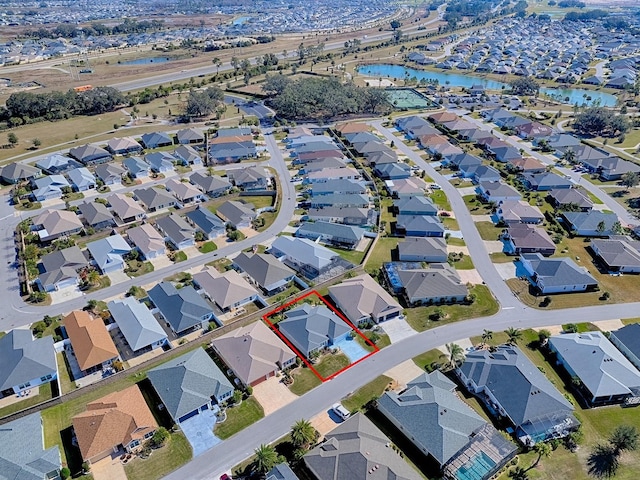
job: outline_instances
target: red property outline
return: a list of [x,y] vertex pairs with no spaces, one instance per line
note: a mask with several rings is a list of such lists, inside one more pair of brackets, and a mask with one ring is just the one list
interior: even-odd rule
[[[323,298],[315,289],[301,296],[300,296],[273,310],[262,316],[262,318],[272,331],[276,333],[294,352],[316,376],[322,383],[330,380],[346,370],[368,358],[379,351],[380,349],[370,340],[352,323],[340,312]],[[323,377],[313,366],[307,359],[286,337],[268,318],[276,314],[280,311],[310,296],[315,296],[323,302],[325,306],[337,315],[361,337],[367,345],[373,347],[373,351],[363,357],[334,373],[327,377]]]

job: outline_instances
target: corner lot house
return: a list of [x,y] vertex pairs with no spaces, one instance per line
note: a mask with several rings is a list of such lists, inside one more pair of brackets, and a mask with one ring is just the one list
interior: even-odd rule
[[345,280],[339,284],[329,287],[329,294],[337,306],[353,324],[357,325],[371,321],[377,323],[398,317],[402,311],[400,304],[367,273]]
[[123,451],[130,452],[137,450],[146,440],[152,437],[158,426],[138,386],[134,385],[123,390],[112,393],[87,404],[85,411],[73,417],[73,427],[82,457],[85,461],[95,462],[113,454],[117,454]]
[[199,206],[194,210],[188,212],[185,216],[196,228],[204,234],[207,239],[213,239],[225,233],[225,225],[223,221],[206,207]]
[[303,458],[306,466],[318,480],[392,479],[399,480],[419,480],[423,478],[393,449],[388,447],[390,441],[363,413],[356,413],[325,436],[326,440],[306,454]]
[[151,225],[146,223],[137,227],[130,228],[126,231],[129,240],[146,260],[157,258],[165,254],[165,242],[163,236]]
[[221,177],[215,175],[209,176],[196,172],[190,176],[190,181],[195,185],[199,187],[203,192],[212,197],[217,197],[226,194],[232,187],[230,183]]
[[312,306],[308,304],[304,304],[299,307],[290,310],[285,313],[285,319],[281,321],[277,325],[280,331],[302,355],[308,358],[314,353],[331,346],[348,336],[352,328],[334,312],[325,306]]
[[95,229],[99,230],[115,226],[116,224],[114,217],[105,205],[101,203],[88,201],[79,205],[78,206],[80,211],[87,225]]
[[222,336],[215,339],[211,342],[212,347],[224,362],[245,385],[254,386],[269,378],[274,376],[280,371],[295,365],[297,356],[284,342],[260,320],[250,325],[236,329]]
[[500,416],[506,417],[515,428],[517,438],[524,444],[529,446],[554,438],[563,438],[578,427],[579,423],[572,414],[574,408],[535,365],[517,347],[502,345],[494,353],[487,350],[478,350],[468,353],[464,362],[456,371],[461,381],[471,393],[476,395]]
[[178,424],[208,409],[212,409],[218,404],[225,402],[232,396],[234,389],[229,381],[202,347],[178,357],[147,372],[148,377],[170,415]]
[[126,263],[123,257],[131,251],[131,247],[121,235],[117,234],[87,244],[87,248],[93,258],[96,265],[102,274],[106,274],[121,271],[125,268]]
[[57,250],[43,256],[41,260],[43,271],[36,281],[40,289],[46,292],[50,292],[77,285],[79,283],[78,276],[79,271],[88,266],[89,262],[83,253],[76,245],[62,250]]
[[40,239],[41,242],[48,242],[58,238],[72,235],[80,232],[83,228],[83,224],[77,215],[72,212],[64,210],[47,210],[32,219],[33,226]]
[[31,331],[27,329],[14,329],[7,333],[4,337],[0,338],[0,376],[0,398],[7,397],[52,381],[57,379],[57,366],[52,336],[48,336],[37,339],[33,338]]
[[611,333],[610,340],[631,362],[636,368],[640,369],[640,324],[633,323]]
[[252,286],[239,274],[234,270],[230,270],[220,274],[215,268],[211,267],[197,273],[193,276],[193,280],[198,287],[204,290],[206,296],[218,306],[222,312],[229,312],[241,307],[256,300],[258,296],[257,290]]
[[458,397],[455,384],[438,370],[429,374],[425,373],[408,383],[406,388],[402,393],[387,392],[378,400],[377,409],[397,428],[424,454],[430,456],[448,473],[448,478],[459,478],[458,471],[462,474],[468,470],[474,470],[474,478],[486,479],[498,471],[516,453],[517,447],[499,434],[496,429],[481,417]]
[[[455,269],[446,264],[433,264],[429,269],[394,269],[392,265],[389,269],[385,267],[385,273],[387,280],[393,287],[395,292],[404,296],[410,305],[416,305],[438,303],[459,303],[464,301],[468,293],[467,285],[463,284]],[[390,280],[392,276],[396,277],[395,281]]]
[[145,305],[141,303],[133,297],[127,297],[121,300],[116,300],[108,302],[108,309],[124,337],[133,354],[138,355],[162,346],[167,343],[167,335],[154,317]]
[[591,210],[587,212],[563,212],[561,215],[564,222],[573,234],[581,236],[606,237],[615,233],[614,230],[619,217],[614,213],[608,213],[595,210]]
[[179,335],[188,333],[206,327],[208,321],[213,318],[213,312],[211,307],[196,291],[192,286],[186,286],[179,290],[172,284],[168,282],[161,282],[148,291],[149,298],[158,309],[159,312],[174,332]]
[[33,187],[32,195],[35,200],[40,202],[48,200],[58,199],[62,197],[64,188],[71,186],[63,175],[49,175],[32,180],[31,183]]
[[60,478],[61,460],[58,444],[45,450],[43,426],[41,414],[37,412],[4,424],[0,430],[0,443],[2,447],[0,451],[0,463],[2,467],[1,478],[9,480],[46,480]]
[[579,266],[571,259],[567,257],[561,258],[544,258],[540,253],[522,254],[520,260],[523,266],[529,275],[529,282],[543,294],[581,292],[583,292],[589,289],[594,289],[597,285],[597,281],[584,268]]
[[15,184],[21,181],[29,181],[39,177],[42,173],[41,169],[24,163],[15,162],[0,168],[0,180],[8,184]]
[[257,285],[265,292],[267,296],[271,296],[286,288],[295,277],[295,272],[270,254],[257,254],[241,252],[233,261],[234,268],[238,269],[243,272]]
[[580,389],[585,399],[593,406],[597,406],[620,403],[635,397],[636,402],[640,402],[640,373],[631,363],[600,331],[557,335],[549,338],[549,349],[557,354],[558,363],[562,365],[571,377],[577,377],[580,381]]
[[541,227],[523,223],[514,223],[509,225],[506,232],[500,236],[506,243],[504,246],[504,251],[509,254],[518,255],[529,253],[539,253],[545,256],[550,256],[554,254],[556,250],[556,245],[546,231]]
[[119,356],[118,352],[108,331],[101,317],[93,317],[85,311],[80,310],[76,310],[65,316],[63,322],[73,350],[73,354],[78,363],[80,369],[87,374],[102,370],[103,368],[112,364]]
[[230,200],[232,201],[226,201],[217,208],[216,214],[223,220],[236,228],[245,228],[250,226],[252,221],[257,218],[257,214],[254,209],[253,204]]

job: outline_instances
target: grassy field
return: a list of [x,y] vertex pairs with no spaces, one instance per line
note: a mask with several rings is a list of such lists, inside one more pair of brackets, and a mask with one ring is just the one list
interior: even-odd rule
[[[498,304],[487,287],[483,285],[476,285],[470,289],[470,293],[476,294],[476,301],[470,305],[421,306],[407,309],[407,321],[412,328],[420,332],[433,327],[471,318],[483,317],[493,315],[498,312],[499,308]],[[429,317],[434,313],[437,308],[441,308],[445,314],[445,318],[438,320],[433,320]]]
[[377,239],[375,246],[368,259],[365,265],[366,272],[377,272],[381,267],[383,263],[392,261],[391,251],[396,248],[401,239],[396,237],[381,237]]
[[392,378],[381,374],[380,376],[357,390],[342,400],[342,404],[352,413],[362,409],[362,407],[372,400],[381,396],[392,381]]
[[183,433],[172,433],[169,442],[162,448],[154,451],[150,457],[146,459],[142,459],[137,457],[128,462],[124,467],[128,480],[156,480],[161,478],[188,462],[192,457],[192,452],[191,447]]
[[264,417],[264,412],[261,406],[255,398],[251,397],[242,401],[240,405],[226,409],[227,417],[226,422],[216,425],[214,431],[215,435],[222,439],[226,439],[255,422]]

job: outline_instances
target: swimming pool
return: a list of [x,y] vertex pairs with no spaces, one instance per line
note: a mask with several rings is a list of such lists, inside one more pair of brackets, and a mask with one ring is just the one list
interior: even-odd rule
[[456,478],[460,480],[481,480],[490,472],[495,468],[496,464],[490,457],[483,452],[480,453],[468,461],[456,471]]

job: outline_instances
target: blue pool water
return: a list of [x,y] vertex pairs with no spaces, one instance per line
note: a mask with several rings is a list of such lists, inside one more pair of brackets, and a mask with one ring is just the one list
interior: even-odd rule
[[355,362],[366,356],[369,352],[363,347],[359,343],[356,338],[347,337],[347,338],[339,341],[333,345],[340,349],[349,359],[351,363]]
[[[455,87],[464,87],[468,88],[474,85],[482,85],[489,90],[500,90],[509,86],[505,83],[473,75],[456,73],[424,71],[398,65],[386,64],[375,64],[358,67],[358,73],[365,76],[403,79],[408,73],[408,77],[415,77],[419,80],[438,80],[440,85],[449,85]],[[603,106],[615,106],[617,100],[614,95],[603,92],[574,88],[541,88],[540,92],[553,98],[560,102],[570,104],[591,104],[597,101]]]
[[482,480],[483,477],[495,467],[496,463],[488,456],[483,452],[479,452],[481,453],[459,468],[456,473],[456,477],[460,480]]
[[118,65],[126,66],[131,65],[144,65],[158,63],[165,63],[171,60],[169,57],[149,57],[147,58],[143,58],[121,62]]

